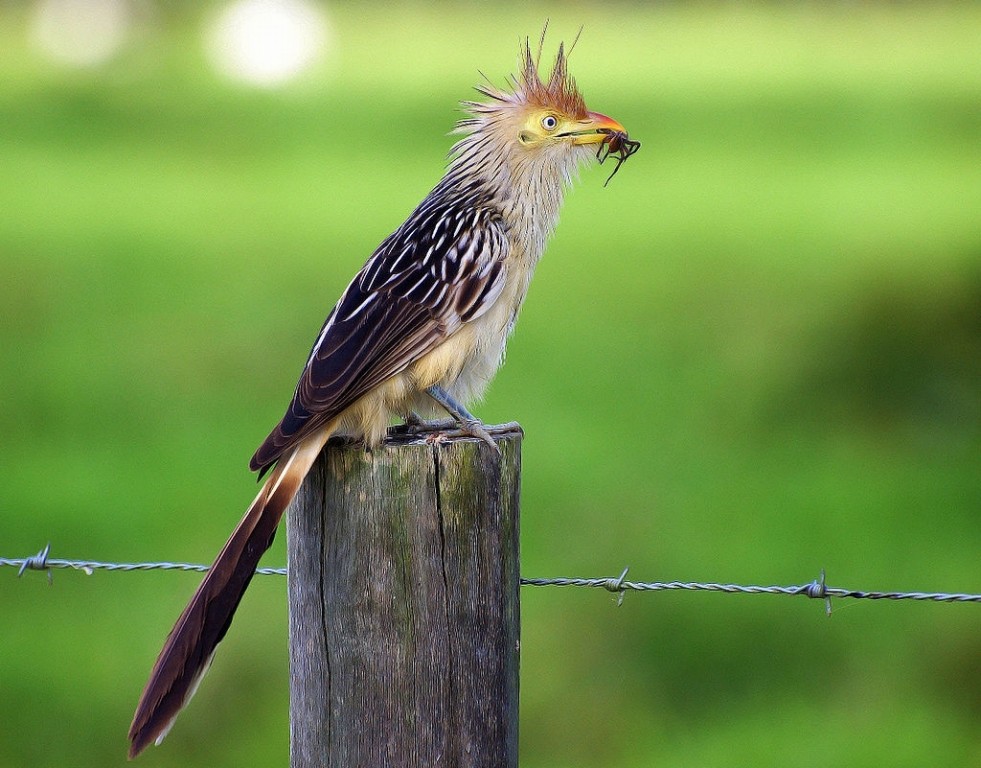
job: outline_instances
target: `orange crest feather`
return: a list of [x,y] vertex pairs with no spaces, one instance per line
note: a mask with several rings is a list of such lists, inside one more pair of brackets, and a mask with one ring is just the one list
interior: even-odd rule
[[569,74],[567,64],[568,59],[561,42],[548,82],[544,84],[539,74],[538,61],[532,55],[529,42],[526,37],[523,53],[523,64],[519,82],[515,77],[516,93],[527,103],[559,110],[574,119],[583,119],[587,112],[586,106],[573,77]]

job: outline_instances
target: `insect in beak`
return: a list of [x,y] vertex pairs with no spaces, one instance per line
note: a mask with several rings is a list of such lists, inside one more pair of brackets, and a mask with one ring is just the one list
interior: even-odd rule
[[617,159],[617,164],[604,184],[604,188],[628,158],[639,150],[641,142],[630,140],[626,132],[607,130],[601,130],[606,136],[599,145],[596,156],[601,165],[611,155]]

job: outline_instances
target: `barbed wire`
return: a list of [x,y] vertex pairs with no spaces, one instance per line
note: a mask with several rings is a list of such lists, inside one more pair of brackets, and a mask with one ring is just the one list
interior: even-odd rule
[[[823,568],[818,579],[803,585],[789,586],[775,586],[746,585],[706,582],[647,582],[627,581],[626,576],[629,569],[625,568],[617,578],[521,578],[521,586],[538,587],[570,587],[601,588],[618,595],[618,605],[622,603],[626,591],[654,592],[663,591],[706,591],[730,594],[766,594],[802,596],[825,601],[826,611],[830,616],[832,598],[887,600],[907,600],[952,603],[981,603],[981,594],[933,592],[875,591],[842,589],[828,586]],[[175,562],[154,562],[120,563],[86,560],[70,560],[50,557],[50,542],[38,554],[24,558],[0,558],[0,567],[16,567],[20,577],[28,570],[45,571],[51,583],[53,569],[69,569],[80,570],[91,576],[96,570],[131,572],[135,571],[166,570],[204,572],[210,569],[209,565]],[[256,575],[270,575],[285,576],[288,569],[265,567],[256,569]]]
[[[69,560],[49,557],[51,546],[49,542],[37,555],[25,558],[0,558],[0,567],[18,567],[18,577],[28,570],[46,571],[50,582],[52,569],[69,569],[80,570],[91,576],[96,570],[117,571],[175,570],[180,571],[205,572],[211,569],[209,565],[174,562],[155,562],[119,563],[85,560]],[[287,575],[287,568],[257,568],[256,575]]]

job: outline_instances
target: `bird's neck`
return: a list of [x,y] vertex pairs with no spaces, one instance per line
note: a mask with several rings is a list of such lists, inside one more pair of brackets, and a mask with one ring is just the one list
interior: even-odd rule
[[542,157],[537,157],[520,148],[507,150],[492,142],[473,141],[454,160],[443,181],[448,188],[473,189],[475,185],[480,187],[485,201],[500,212],[513,235],[512,244],[520,244],[524,252],[519,255],[532,265],[539,260],[556,225],[566,189],[574,176],[577,164],[575,158],[561,157],[558,161],[543,165]]
[[505,199],[500,202],[505,219],[513,230],[520,233],[520,242],[524,243],[529,252],[524,255],[534,264],[541,257],[557,223],[560,209],[564,198],[565,184],[561,178],[550,178],[544,174],[527,174],[524,178],[520,176],[515,180],[510,192]]

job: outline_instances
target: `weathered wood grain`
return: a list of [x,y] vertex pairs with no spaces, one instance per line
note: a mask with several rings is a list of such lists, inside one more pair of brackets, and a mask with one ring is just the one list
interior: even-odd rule
[[368,454],[362,447],[330,445],[319,459],[288,514],[291,688],[291,768],[471,767],[517,768],[519,621],[518,533],[521,431],[516,424],[490,430],[501,452],[470,438],[454,437],[432,442],[400,435]]

